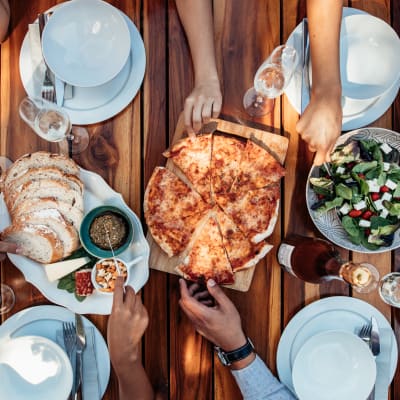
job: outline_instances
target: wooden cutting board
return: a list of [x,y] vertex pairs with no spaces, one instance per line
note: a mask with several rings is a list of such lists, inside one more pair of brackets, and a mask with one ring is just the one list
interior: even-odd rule
[[[265,148],[278,159],[282,165],[284,163],[288,146],[288,138],[265,131],[248,127],[219,119],[214,119],[202,128],[203,133],[216,132],[235,135],[253,140],[257,144]],[[149,231],[147,237],[150,247],[150,255],[149,264],[150,268],[170,273],[177,274],[175,268],[179,263],[179,256],[169,258],[153,239]],[[241,291],[248,291],[254,274],[255,266],[235,273],[235,283],[225,287]],[[184,129],[183,114],[180,115],[174,135],[172,145],[185,136]],[[187,180],[169,158],[166,164],[167,168],[171,170],[186,182]]]

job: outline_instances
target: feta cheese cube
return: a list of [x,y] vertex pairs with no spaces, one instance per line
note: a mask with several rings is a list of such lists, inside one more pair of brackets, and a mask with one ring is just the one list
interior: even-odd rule
[[351,178],[348,178],[344,181],[347,183],[352,183],[356,181],[354,179],[350,177]]
[[369,192],[374,193],[372,192],[379,193],[380,189],[380,187],[376,179],[372,179],[374,180],[368,180],[366,181],[368,185],[369,189]]
[[390,163],[384,162],[383,165],[383,170],[385,171],[389,171],[390,167]]
[[336,169],[336,173],[339,174],[343,174],[345,172],[345,168],[341,166],[340,166]]
[[392,147],[387,144],[388,143],[383,143],[380,147],[380,148],[385,154],[389,154],[392,150]]
[[361,219],[359,222],[359,226],[362,227],[363,227],[367,228],[371,226],[371,222],[369,220]]
[[380,217],[385,218],[388,216],[389,212],[386,208],[383,208],[380,214]]
[[363,200],[361,200],[361,201],[353,205],[354,209],[359,210],[364,209],[362,208],[366,208],[366,202]]
[[352,208],[350,204],[346,202],[345,202],[339,210],[339,212],[343,215],[347,215]]
[[387,179],[385,183],[385,187],[386,185],[389,189],[394,190],[397,186],[397,184],[390,179]]
[[382,199],[377,199],[379,200],[374,201],[375,208],[379,211],[383,209],[384,207],[382,203]]
[[384,200],[391,201],[392,197],[392,195],[390,193],[386,192],[382,195],[381,199],[382,201]]

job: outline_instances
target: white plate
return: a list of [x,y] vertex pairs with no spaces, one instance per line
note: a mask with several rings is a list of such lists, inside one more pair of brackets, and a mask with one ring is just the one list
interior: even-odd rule
[[[77,125],[90,124],[100,122],[110,118],[122,111],[134,98],[140,87],[145,73],[146,59],[144,44],[139,32],[134,24],[127,15],[121,12],[127,23],[130,33],[131,47],[131,51],[127,62],[120,73],[113,79],[109,82],[101,86],[89,88],[77,87],[73,87],[73,99],[65,99],[63,107],[68,113],[72,123]],[[32,63],[30,38],[28,32],[22,43],[19,62],[21,79],[26,92],[30,97],[40,96],[40,90],[44,74],[44,65],[42,60],[36,58]],[[52,10],[63,6],[61,4],[49,10]]]
[[[317,200],[316,194],[309,183],[311,177],[318,176],[319,167],[313,166],[310,171],[307,181],[306,194],[306,202],[308,210],[312,220],[318,229],[324,236],[337,245],[352,251],[356,251],[362,253],[379,253],[397,249],[400,245],[400,230],[396,231],[392,245],[387,247],[383,246],[376,250],[370,250],[360,245],[355,245],[350,241],[346,232],[343,227],[335,209],[329,211],[325,213],[321,213],[311,210],[311,207]],[[365,128],[349,132],[340,136],[337,141],[335,147],[346,142],[350,138],[357,140],[363,139],[372,140],[383,143],[387,143],[394,148],[400,151],[400,134],[393,131],[381,128]]]
[[318,333],[307,340],[300,349],[293,365],[292,379],[296,393],[301,400],[366,400],[374,385],[376,377],[376,364],[372,352],[363,340],[355,334],[345,331],[335,330]]
[[334,296],[315,301],[302,309],[291,319],[281,335],[277,352],[277,367],[279,378],[293,393],[292,369],[295,358],[302,345],[312,336],[320,332],[339,329],[345,331],[356,333],[361,326],[368,322],[371,315],[376,318],[381,335],[381,353],[376,357],[377,371],[376,390],[381,390],[382,385],[384,390],[392,380],[397,366],[397,345],[395,336],[389,323],[380,311],[368,303],[355,298],[343,296]]
[[[4,322],[0,327],[0,341],[12,338],[30,335],[41,336],[56,342],[56,336],[57,330],[62,330],[62,322],[75,322],[75,318],[74,313],[62,307],[49,305],[28,308],[13,315]],[[98,375],[101,395],[103,396],[107,387],[110,375],[110,360],[107,345],[103,337],[94,324],[82,316],[85,328],[93,327],[95,347]]]
[[[120,194],[111,189],[105,181],[99,175],[81,168],[81,178],[84,184],[84,208],[86,213],[99,205],[111,205],[116,206],[124,210],[131,220],[134,230],[134,236],[131,246],[125,251],[118,256],[126,262],[141,255],[144,258],[132,267],[128,284],[134,288],[136,292],[140,290],[148,280],[149,274],[149,246],[144,236],[142,227],[140,221],[136,215],[126,204]],[[20,255],[8,254],[11,261],[23,273],[26,280],[30,282],[40,290],[44,296],[54,303],[64,306],[77,313],[81,313],[101,314],[105,315],[110,314],[112,305],[113,296],[105,296],[100,293],[95,292],[80,303],[74,295],[64,290],[57,289],[57,282],[50,282],[47,278],[42,265],[32,260]],[[2,196],[0,196],[0,230],[2,230],[10,224],[10,220],[8,212]]]
[[[380,97],[375,99],[356,99],[344,97],[343,102],[344,107],[343,111],[342,130],[346,131],[359,128],[367,125],[374,121],[384,114],[391,105],[396,97],[400,86],[400,78]],[[301,106],[301,81],[303,60],[299,59],[299,62],[291,80],[285,90],[285,93],[294,109],[300,114]],[[299,53],[301,59],[302,40],[302,24],[300,23],[290,35],[286,44],[293,46]],[[366,14],[365,12],[358,9],[343,7],[343,17],[360,14]]]
[[47,397],[62,399],[66,399],[71,391],[73,379],[72,367],[69,359],[64,350],[55,342],[41,336],[28,335],[6,340],[0,341],[0,376],[2,377],[1,392],[2,397],[15,400],[24,400],[28,398],[31,400],[41,400]]

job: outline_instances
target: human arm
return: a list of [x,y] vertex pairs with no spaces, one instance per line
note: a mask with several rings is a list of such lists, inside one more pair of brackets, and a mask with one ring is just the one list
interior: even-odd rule
[[18,248],[16,244],[4,241],[0,241],[0,261],[4,260],[6,256],[6,253],[18,253]]
[[184,110],[184,122],[188,133],[192,135],[200,129],[202,124],[207,122],[212,117],[217,118],[221,110],[222,98],[219,79],[216,66],[214,42],[213,28],[212,3],[210,0],[176,0],[177,9],[189,43],[194,70],[194,87],[192,91],[185,101]]
[[[242,328],[240,316],[234,305],[219,287],[211,279],[207,283],[207,290],[198,291],[199,286],[195,283],[188,288],[185,281],[181,279],[179,283],[181,295],[179,303],[182,309],[191,321],[198,332],[213,343],[226,351],[232,351],[246,344],[246,337]],[[245,400],[257,400],[272,399],[291,400],[295,398],[272,374],[260,358],[253,352],[243,359],[231,364],[230,368],[243,395]]]
[[145,400],[154,398],[153,390],[150,383],[139,356],[139,347],[141,339],[148,325],[149,320],[147,311],[143,305],[140,296],[135,293],[132,287],[126,286],[124,295],[123,282],[123,278],[118,276],[115,285],[112,311],[108,321],[107,338],[111,363],[118,378],[120,400]]
[[310,151],[316,152],[314,164],[319,165],[330,160],[330,155],[341,132],[342,118],[340,68],[339,55],[340,29],[342,13],[342,0],[325,0],[322,8],[320,0],[307,0],[307,11],[311,54],[312,72],[312,85],[310,102],[297,124],[296,128],[301,136],[308,144]]
[[7,35],[10,17],[10,9],[8,0],[0,0],[0,43],[2,43],[5,39]]

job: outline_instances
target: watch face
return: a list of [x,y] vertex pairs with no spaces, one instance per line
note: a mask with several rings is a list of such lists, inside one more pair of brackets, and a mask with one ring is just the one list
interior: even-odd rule
[[231,364],[228,359],[226,354],[222,349],[215,347],[219,359],[224,366],[229,366]]

